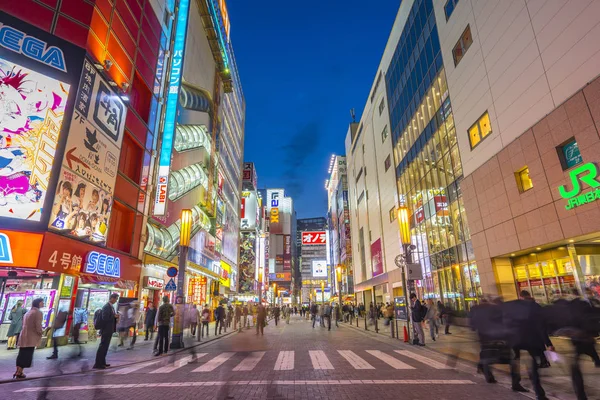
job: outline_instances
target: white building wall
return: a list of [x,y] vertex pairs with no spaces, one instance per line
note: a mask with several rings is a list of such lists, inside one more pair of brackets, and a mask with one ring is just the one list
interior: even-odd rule
[[214,88],[215,68],[216,66],[204,28],[197,3],[193,0],[190,4],[190,9],[185,50],[184,68],[183,75],[184,81],[198,88],[206,90],[212,94]]
[[[594,0],[510,0],[500,1],[478,0],[459,0],[448,22],[444,13],[445,0],[434,0],[435,13],[454,116],[464,173],[467,176],[597,76],[600,71],[600,1]],[[471,151],[467,130],[487,109],[494,132]],[[452,50],[468,23],[474,40],[458,65],[454,65]]]

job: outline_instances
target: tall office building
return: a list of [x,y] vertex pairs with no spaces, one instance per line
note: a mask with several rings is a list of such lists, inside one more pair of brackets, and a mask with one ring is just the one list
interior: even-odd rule
[[[301,286],[300,297],[301,303],[306,304],[312,301],[326,301],[331,295],[330,282],[329,275],[331,271],[328,247],[327,219],[323,217],[298,219],[297,224],[297,243],[299,258],[299,270],[301,278]],[[323,293],[321,290],[321,283],[324,287]]]

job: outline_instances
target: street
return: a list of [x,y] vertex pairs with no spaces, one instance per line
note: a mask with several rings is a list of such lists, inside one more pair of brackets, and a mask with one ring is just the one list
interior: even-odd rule
[[5,399],[103,399],[148,398],[207,399],[362,399],[366,397],[384,399],[404,398],[409,399],[457,399],[469,397],[475,399],[523,399],[523,395],[512,392],[500,375],[498,385],[489,385],[473,372],[460,372],[447,366],[443,356],[426,348],[408,346],[401,343],[393,345],[372,338],[347,326],[328,330],[317,325],[313,330],[311,322],[294,315],[289,325],[282,321],[277,328],[272,320],[266,328],[264,336],[257,337],[254,330],[248,330],[165,357],[153,358],[149,353],[144,361],[111,368],[100,372],[92,371],[48,379],[6,383],[0,386],[0,398]]

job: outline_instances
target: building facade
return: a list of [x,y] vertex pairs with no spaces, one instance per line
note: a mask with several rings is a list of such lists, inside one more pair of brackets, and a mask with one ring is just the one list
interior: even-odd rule
[[[323,217],[298,219],[297,224],[297,240],[299,269],[301,280],[300,300],[302,304],[308,304],[312,302],[328,301],[332,294],[331,287],[330,274],[332,269],[330,265],[331,262],[328,242],[327,219]],[[320,291],[322,283],[324,291]]]
[[[600,27],[600,3],[592,1],[536,2],[521,1],[493,4],[482,1],[472,2],[454,1],[449,8],[442,2],[436,2],[435,11],[449,91],[451,95],[459,149],[465,177],[460,186],[462,192],[483,292],[514,299],[520,290],[529,290],[538,302],[545,303],[576,290],[580,294],[589,287],[597,297],[600,272],[600,209],[597,174],[600,157],[599,123],[600,119],[600,43],[596,40]],[[495,22],[492,26],[486,22],[493,18]]]

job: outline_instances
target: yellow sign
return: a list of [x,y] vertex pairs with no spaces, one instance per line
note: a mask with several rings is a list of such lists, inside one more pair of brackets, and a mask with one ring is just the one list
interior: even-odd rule
[[270,212],[270,222],[273,223],[278,223],[279,221],[279,213],[278,208],[272,208]]
[[220,284],[226,287],[230,287],[230,280],[231,266],[227,263],[222,260],[220,262],[221,269],[220,280]]

